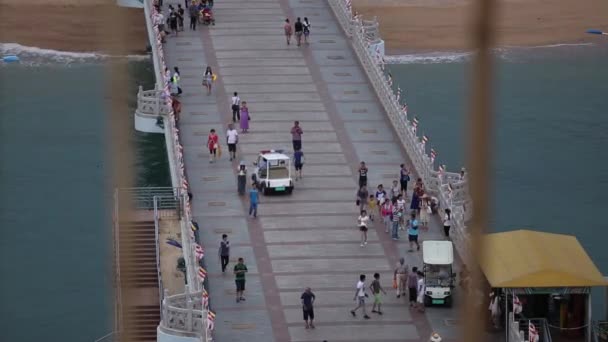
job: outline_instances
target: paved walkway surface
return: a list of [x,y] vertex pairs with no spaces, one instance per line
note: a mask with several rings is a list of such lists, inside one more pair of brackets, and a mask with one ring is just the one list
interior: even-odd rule
[[[217,315],[215,336],[218,341],[398,341],[426,341],[432,331],[441,332],[445,341],[452,341],[447,336],[456,336],[456,309],[430,308],[423,314],[410,310],[405,299],[397,299],[391,287],[393,268],[400,256],[405,256],[410,266],[421,266],[421,253],[407,253],[406,241],[393,242],[378,223],[369,233],[369,245],[361,249],[356,224],[357,211],[355,206],[356,172],[359,161],[367,161],[370,170],[369,185],[390,184],[398,177],[399,164],[408,161],[345,36],[325,0],[218,0],[215,6],[216,26],[181,32],[178,37],[170,37],[166,45],[168,65],[180,67],[183,91],[180,128],[184,145],[187,171],[193,194],[193,210],[205,244],[210,283],[211,304]],[[238,162],[229,162],[225,145],[223,159],[210,165],[205,144],[209,130],[215,127],[224,143],[226,126],[231,118],[230,95],[237,90],[242,100],[248,101],[252,118],[250,133],[240,135],[239,159],[246,160],[249,166],[261,149],[291,149],[290,126],[298,119],[303,129],[303,150],[306,156],[304,179],[298,182],[292,196],[262,197],[258,219],[249,219],[246,214],[247,202],[237,195],[236,172]],[[352,317],[349,312],[354,306],[354,288],[360,274],[365,272],[370,280],[374,272],[379,272],[384,287],[391,290],[385,298],[384,316],[373,315],[370,321]],[[235,303],[233,274],[221,274],[216,252],[222,233],[228,233],[232,244],[232,262],[243,256],[248,267],[246,303]],[[309,18],[312,25],[310,46],[286,45],[282,28],[286,16],[294,22],[296,16]],[[316,296],[316,330],[305,330],[299,298],[305,286],[311,286]],[[201,85],[202,73],[208,64],[219,75],[211,96],[206,95]],[[429,232],[422,232],[421,239],[441,239],[439,222],[436,218]]]

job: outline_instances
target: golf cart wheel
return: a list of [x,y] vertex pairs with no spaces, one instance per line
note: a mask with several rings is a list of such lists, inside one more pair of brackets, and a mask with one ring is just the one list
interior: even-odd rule
[[452,300],[453,302],[451,295],[450,297],[446,297],[445,302],[445,306],[449,308],[450,307],[452,307]]
[[293,191],[293,187],[288,187],[286,193],[287,191],[287,194],[291,195]]
[[432,304],[432,300],[429,296],[425,296],[424,299],[424,306],[427,307],[431,306]]
[[270,194],[271,193],[271,189],[267,188],[264,184],[262,187],[263,196],[264,194],[265,196]]

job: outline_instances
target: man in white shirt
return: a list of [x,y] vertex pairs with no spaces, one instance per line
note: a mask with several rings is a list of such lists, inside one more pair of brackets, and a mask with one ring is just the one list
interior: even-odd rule
[[233,124],[229,124],[227,134],[227,141],[228,149],[230,157],[230,161],[237,158],[236,157],[236,146],[238,142],[238,133],[236,129],[234,128]]
[[360,279],[356,286],[356,290],[354,300],[358,303],[357,307],[351,310],[351,314],[356,318],[356,312],[360,307],[362,310],[364,319],[370,319],[366,312],[365,303],[365,299],[367,296],[365,282],[366,277],[364,274],[360,274]]
[[241,103],[240,97],[239,97],[237,92],[233,92],[233,96],[231,99],[231,107],[233,115],[233,122],[236,123],[238,119],[239,121],[240,119],[240,101]]

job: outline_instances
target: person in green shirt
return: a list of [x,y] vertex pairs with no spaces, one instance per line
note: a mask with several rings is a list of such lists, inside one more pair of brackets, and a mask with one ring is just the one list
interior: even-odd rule
[[244,259],[239,257],[238,262],[234,267],[234,269],[236,288],[236,302],[238,303],[245,300],[243,293],[245,289],[245,274],[248,270],[246,265],[244,263]]

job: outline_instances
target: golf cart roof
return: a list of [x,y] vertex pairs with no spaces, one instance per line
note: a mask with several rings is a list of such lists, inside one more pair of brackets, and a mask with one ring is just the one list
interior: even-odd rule
[[265,159],[269,161],[272,160],[288,160],[290,159],[287,155],[283,154],[283,150],[263,150],[265,151],[260,151],[260,155]]
[[448,265],[453,263],[454,259],[453,250],[453,246],[451,241],[423,241],[423,263],[431,265]]

